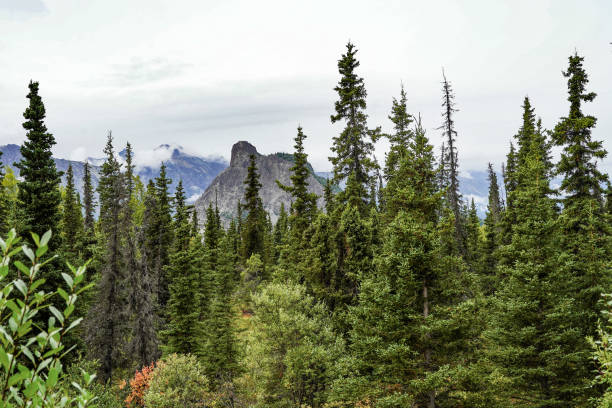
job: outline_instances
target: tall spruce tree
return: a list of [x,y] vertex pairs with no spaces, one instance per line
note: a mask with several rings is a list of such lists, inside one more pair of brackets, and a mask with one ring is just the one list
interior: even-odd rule
[[386,181],[390,179],[397,169],[401,160],[405,155],[407,151],[409,142],[413,136],[411,125],[414,119],[407,111],[407,98],[403,83],[400,90],[400,99],[393,98],[391,113],[389,116],[394,128],[393,133],[387,135],[390,144],[389,151],[386,155],[384,173]]
[[[202,345],[198,351],[207,375],[213,382],[216,387],[231,386],[233,379],[240,373],[239,358],[239,349],[234,320],[236,316],[232,301],[232,296],[236,287],[235,272],[235,261],[231,237],[225,233],[219,240],[217,248],[212,249],[217,253],[218,262],[213,273],[213,279],[214,293],[204,325]],[[226,397],[231,404],[233,400],[231,394]]]
[[563,209],[558,219],[559,236],[562,253],[558,260],[557,268],[560,276],[555,280],[561,286],[556,289],[574,297],[572,313],[566,317],[568,323],[578,331],[579,335],[574,346],[574,352],[580,356],[569,374],[575,376],[577,388],[584,376],[592,377],[592,366],[588,357],[589,347],[585,342],[584,337],[595,335],[596,323],[600,315],[600,294],[609,292],[612,282],[610,263],[612,256],[612,249],[610,219],[603,206],[603,187],[608,180],[606,175],[597,168],[597,161],[606,157],[607,153],[603,148],[601,141],[593,140],[591,132],[597,122],[593,115],[585,115],[582,110],[583,102],[592,102],[597,94],[587,91],[588,77],[583,66],[583,58],[576,54],[570,56],[568,69],[563,74],[567,81],[570,108],[567,116],[560,119],[552,134],[553,143],[562,148],[561,156],[556,168],[556,173],[563,176],[560,190],[565,196],[562,202]]
[[198,297],[200,284],[194,256],[193,245],[199,245],[197,239],[191,239],[190,234],[191,226],[189,225],[187,212],[185,204],[185,196],[181,181],[180,180],[175,196],[175,206],[174,227],[176,231],[176,238],[173,245],[173,250],[170,256],[170,263],[165,269],[170,282],[169,291],[170,296],[167,307],[167,329],[162,333],[165,340],[163,348],[166,353],[196,353],[198,349],[198,323],[200,316]]
[[122,223],[122,212],[127,198],[124,179],[121,169],[121,165],[115,156],[112,141],[112,135],[110,131],[104,151],[106,158],[101,168],[97,190],[99,195],[100,205],[100,228],[103,250],[101,264],[100,279],[98,283],[94,302],[89,312],[88,321],[89,328],[87,337],[88,349],[92,357],[100,361],[99,377],[104,383],[112,378],[113,370],[124,364],[124,340],[127,328],[125,281],[125,262],[122,252],[122,248],[124,241],[124,229]]
[[353,188],[344,190],[339,196],[342,201],[349,201],[358,207],[363,216],[367,208],[368,194],[367,188],[371,177],[371,172],[379,166],[371,157],[374,147],[374,143],[380,135],[380,128],[372,130],[367,128],[366,99],[367,94],[363,79],[355,73],[360,64],[356,57],[357,50],[353,44],[349,42],[346,46],[347,51],[338,62],[338,69],[341,76],[339,83],[334,89],[338,94],[338,99],[335,103],[335,114],[331,116],[332,124],[342,120],[346,125],[340,135],[334,137],[332,149],[334,156],[329,158],[333,165],[334,179],[334,184],[353,175],[352,182]]
[[[133,151],[130,143],[128,141],[125,151],[125,170],[124,174],[126,197],[122,211],[122,223],[125,239],[123,247],[123,254],[126,267],[126,280],[128,284],[128,303],[130,315],[130,334],[126,350],[135,368],[140,369],[156,360],[159,356],[159,344],[156,330],[158,321],[155,313],[154,294],[148,259],[149,254],[145,245],[145,228],[141,225],[137,225],[137,213],[144,204],[138,201],[147,197],[138,197],[137,186],[142,189],[142,184],[134,176]],[[146,207],[143,211],[144,219],[147,215]]]
[[421,126],[417,126],[414,137],[395,174],[390,178],[386,191],[388,225],[382,235],[383,243],[375,263],[377,267],[376,273],[363,277],[357,305],[349,308],[348,314],[351,325],[348,357],[340,361],[339,368],[340,375],[333,387],[333,401],[352,406],[366,405],[377,406],[448,406],[436,400],[444,387],[442,378],[448,378],[451,372],[447,364],[452,361],[453,349],[458,341],[455,323],[449,317],[449,299],[457,299],[451,288],[456,277],[450,274],[444,258],[437,221],[442,195],[436,184],[433,150]]
[[585,371],[579,369],[580,351],[576,342],[581,343],[580,335],[567,319],[568,308],[571,308],[571,300],[567,292],[559,290],[558,261],[559,257],[558,240],[555,223],[555,202],[548,196],[549,186],[545,160],[533,138],[530,146],[524,145],[522,161],[517,170],[517,176],[524,181],[508,194],[517,218],[511,229],[511,241],[500,249],[510,261],[499,266],[499,274],[504,277],[503,285],[498,286],[489,311],[490,321],[485,337],[489,346],[484,350],[488,360],[494,364],[495,383],[504,385],[496,389],[496,396],[500,406],[535,407],[582,406],[586,399],[576,399],[577,395],[586,391]]
[[290,186],[286,186],[278,182],[279,187],[290,194],[292,198],[289,221],[290,230],[295,239],[299,239],[305,230],[310,224],[316,211],[316,203],[317,197],[315,194],[308,191],[308,178],[310,174],[307,159],[307,155],[304,151],[304,141],[306,137],[302,130],[302,126],[298,126],[295,141],[293,157],[294,163],[290,170],[292,172]]
[[157,234],[155,252],[155,270],[154,275],[158,278],[157,289],[157,297],[159,305],[163,310],[169,298],[168,280],[164,269],[169,263],[169,258],[173,237],[171,209],[171,201],[168,189],[172,181],[167,176],[165,163],[161,162],[159,174],[155,179],[156,205],[155,219],[157,226]]
[[0,236],[4,237],[4,236],[10,229],[10,214],[11,206],[9,194],[4,184],[4,166],[2,163],[2,152],[0,152]]
[[484,280],[483,285],[485,293],[489,293],[493,290],[495,270],[497,263],[497,256],[496,251],[500,243],[501,225],[501,221],[503,213],[503,209],[500,196],[498,180],[492,164],[488,162],[488,176],[489,186],[487,210],[485,217],[484,224],[485,232],[482,255],[481,271]]
[[84,239],[83,234],[83,227],[82,208],[77,196],[77,191],[75,190],[74,177],[72,165],[69,165],[66,175],[66,185],[63,202],[62,225],[63,242],[62,251],[62,257],[73,265],[77,265],[80,260],[82,244]]
[[443,132],[446,144],[442,163],[443,163],[445,175],[447,180],[444,182],[446,189],[446,201],[455,218],[455,226],[457,247],[462,255],[466,255],[465,237],[465,233],[461,211],[461,194],[459,188],[458,153],[456,143],[457,132],[455,128],[454,114],[458,111],[455,107],[455,95],[451,84],[447,79],[443,69],[442,94],[442,112],[443,124],[439,127]]
[[246,261],[251,255],[256,254],[263,256],[264,252],[265,218],[263,218],[263,207],[259,192],[262,186],[256,163],[255,156],[251,154],[246,178],[244,182],[245,186],[244,205],[242,208],[247,212],[245,221],[242,227],[243,257]]
[[4,179],[5,175],[4,170],[4,166],[2,162],[2,152],[0,152],[0,236],[4,237],[4,236],[9,230],[9,202],[8,195],[4,186]]
[[85,231],[89,232],[93,232],[95,220],[95,211],[96,203],[94,195],[94,190],[92,182],[91,173],[91,169],[89,164],[86,160],[84,164],[83,187],[83,195],[84,217],[84,225]]
[[[23,115],[26,120],[23,124],[23,128],[27,131],[26,138],[20,149],[22,160],[14,165],[19,169],[22,180],[19,185],[19,200],[22,206],[22,229],[27,237],[31,231],[41,235],[50,229],[58,236],[61,215],[59,209],[61,198],[59,187],[62,173],[57,170],[52,155],[51,149],[56,143],[54,136],[48,132],[44,122],[46,114],[42,98],[38,95],[39,83],[30,81],[28,94],[29,104]],[[59,247],[62,239],[55,239],[49,242],[49,248],[52,252]],[[54,279],[49,276],[47,280],[48,284],[60,283],[58,279]]]

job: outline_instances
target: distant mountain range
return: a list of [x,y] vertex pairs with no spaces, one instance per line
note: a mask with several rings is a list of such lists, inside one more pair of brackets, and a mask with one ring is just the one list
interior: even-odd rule
[[[163,144],[152,151],[154,157],[162,158],[167,168],[168,177],[173,180],[169,191],[174,192],[177,182],[182,179],[185,190],[190,202],[196,202],[213,182],[216,177],[231,167],[227,161],[221,158],[209,158],[187,153],[180,146]],[[479,215],[483,217],[486,210],[488,188],[487,171],[463,171],[460,175],[460,183],[461,191],[465,199],[474,199]],[[290,153],[277,153],[272,155],[264,156],[257,153],[255,147],[246,142],[241,142],[238,152],[254,150],[258,157],[268,158],[265,162],[274,163],[278,171],[276,176],[283,182],[288,182],[288,173],[293,157]],[[144,183],[158,175],[160,161],[150,160],[146,163],[142,160],[138,160],[138,152],[135,152],[136,172]],[[58,170],[65,172],[70,164],[72,164],[77,189],[82,192],[83,162],[54,158]],[[0,146],[0,150],[3,154],[0,159],[4,165],[11,166],[18,177],[19,171],[12,164],[21,160],[19,146],[14,144]],[[271,211],[274,220],[281,202],[288,201],[275,190],[276,186],[274,182],[263,189],[273,189],[262,193],[274,197],[275,203],[266,208]],[[320,193],[319,188],[331,174],[330,172],[316,172],[311,168],[313,177],[310,182],[317,184],[315,192]],[[92,165],[92,174],[93,182],[97,185],[99,166],[103,163],[104,158],[87,158],[88,162]],[[204,198],[199,201],[199,206],[207,205],[212,196],[211,192]],[[219,200],[223,190],[217,182],[215,186]],[[239,185],[238,181],[235,175],[232,179],[232,185]],[[235,207],[235,202],[232,209],[227,208],[228,215],[232,214]],[[121,151],[118,156],[125,157],[125,151]],[[65,184],[65,174],[61,180]]]
[[[169,191],[174,192],[179,180],[182,180],[187,195],[191,202],[195,201],[218,174],[228,167],[228,163],[222,158],[212,159],[186,153],[181,147],[164,144],[154,149],[155,157],[163,157],[167,170],[167,175],[172,181]],[[75,179],[75,185],[78,191],[82,192],[83,184],[83,174],[84,162],[54,158],[57,168],[65,173],[70,165],[72,165]],[[0,146],[0,151],[4,152],[0,159],[3,164],[12,167],[18,177],[20,172],[12,165],[22,159],[19,146],[12,144]],[[159,175],[159,162],[155,165],[138,165],[135,152],[136,172],[145,185],[151,179]],[[104,160],[103,158],[88,158],[87,161],[91,164],[93,184],[97,185],[99,169]],[[125,149],[119,153],[120,158],[125,158]],[[66,182],[64,174],[62,178],[62,183]]]

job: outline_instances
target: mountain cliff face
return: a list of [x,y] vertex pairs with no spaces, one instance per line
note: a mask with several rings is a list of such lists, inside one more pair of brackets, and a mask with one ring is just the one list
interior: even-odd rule
[[[232,146],[230,166],[217,176],[208,187],[202,196],[196,201],[195,206],[202,226],[205,221],[205,211],[211,203],[214,207],[216,201],[224,223],[226,227],[236,214],[238,200],[243,200],[245,187],[244,183],[251,153],[256,156],[256,163],[262,186],[260,193],[264,209],[269,213],[272,221],[276,223],[282,202],[288,210],[291,203],[291,196],[277,186],[276,180],[286,185],[290,185],[291,169],[293,164],[287,155],[278,154],[264,155],[259,154],[254,146],[247,142],[241,141]],[[323,186],[319,178],[315,178],[314,172],[308,178],[309,190],[319,196],[318,206],[323,206]]]

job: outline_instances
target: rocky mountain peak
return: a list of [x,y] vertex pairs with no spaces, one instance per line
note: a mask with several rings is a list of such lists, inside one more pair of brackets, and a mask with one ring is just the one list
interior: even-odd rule
[[246,141],[239,141],[232,146],[231,154],[230,167],[239,167],[243,166],[246,162],[248,166],[248,163],[250,155],[254,155],[259,156],[257,149],[253,145]]
[[[264,210],[269,214],[272,221],[276,223],[282,203],[288,209],[291,204],[291,196],[277,185],[276,180],[288,186],[291,182],[292,166],[291,155],[281,153],[266,155],[259,154],[253,145],[245,141],[240,141],[232,146],[230,166],[217,176],[202,195],[195,203],[195,207],[202,225],[204,225],[207,206],[217,203],[224,225],[229,225],[230,220],[236,216],[237,203],[244,198],[244,182],[249,164],[249,155],[256,155],[256,164],[262,186],[260,193]],[[308,177],[309,191],[319,196],[319,206],[323,205],[323,186],[312,172]]]

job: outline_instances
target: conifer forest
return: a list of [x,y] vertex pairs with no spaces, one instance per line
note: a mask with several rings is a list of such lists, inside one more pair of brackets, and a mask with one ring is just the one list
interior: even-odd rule
[[[444,70],[431,94],[440,100],[436,131],[425,127],[421,113],[410,110],[411,84],[405,81],[390,95],[386,123],[373,123],[368,111],[368,78],[361,73],[362,45],[348,40],[337,56],[336,84],[326,118],[338,131],[330,142],[328,177],[318,179],[322,195],[313,192],[314,175],[306,146],[310,129],[297,123],[291,137],[293,149],[282,156],[291,162],[287,182],[276,179],[274,185],[291,199],[273,217],[266,203],[263,177],[267,174],[254,153],[247,154],[239,198],[231,201],[233,212],[221,211],[218,202],[229,200],[220,187],[203,211],[194,205],[183,179],[173,180],[164,162],[147,180],[137,172],[133,145],[119,145],[114,132],[99,135],[106,143],[97,163],[86,160],[61,172],[51,152],[62,139],[51,127],[45,106],[45,82],[23,83],[22,139],[19,162],[0,162],[0,407],[200,408],[507,408],[612,407],[612,183],[605,169],[607,153],[594,131],[598,122],[590,105],[599,95],[589,82],[588,57],[573,49],[551,75],[563,78],[563,117],[542,118],[530,96],[514,101],[521,112],[515,134],[497,135],[508,147],[504,163],[489,162],[484,151],[481,168],[488,173],[488,195],[483,213],[462,190],[459,118],[461,95],[455,92],[452,71]],[[382,158],[375,158],[375,145],[382,140],[388,146]]]

